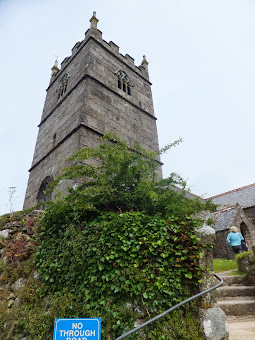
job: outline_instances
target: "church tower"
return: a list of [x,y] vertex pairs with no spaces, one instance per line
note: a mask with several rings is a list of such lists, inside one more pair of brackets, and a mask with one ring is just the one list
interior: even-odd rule
[[[148,71],[148,63],[144,55],[141,66],[135,66],[133,58],[127,54],[125,56],[119,53],[119,47],[112,41],[108,43],[102,39],[102,32],[97,29],[98,20],[95,11],[90,21],[90,27],[85,34],[85,40],[76,43],[72,49],[72,55],[64,59],[59,69],[57,61],[53,67],[42,115],[31,168],[24,203],[24,209],[31,208],[42,200],[46,200],[44,193],[51,181],[60,175],[61,171],[66,165],[66,159],[78,150],[87,146],[94,147],[98,145],[98,138],[110,131],[125,140],[131,145],[135,140],[148,151],[158,151],[158,137],[151,90]],[[161,163],[158,157],[159,169],[161,174]]]

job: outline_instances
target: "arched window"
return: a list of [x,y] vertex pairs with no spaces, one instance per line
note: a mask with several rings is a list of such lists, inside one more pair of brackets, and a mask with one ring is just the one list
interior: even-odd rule
[[41,203],[41,209],[44,209],[45,207],[44,201],[45,202],[50,201],[52,198],[52,194],[50,193],[46,193],[47,189],[48,190],[51,183],[54,179],[52,175],[48,176],[47,176],[42,182],[38,192],[37,198],[37,202],[40,203]]
[[66,91],[69,77],[70,77],[69,74],[66,74],[61,78],[59,87],[57,91],[58,93],[58,99],[61,98]]
[[119,70],[115,72],[117,76],[118,80],[118,88],[122,90],[129,95],[131,95],[131,87],[133,86],[129,78],[125,72],[121,70]]

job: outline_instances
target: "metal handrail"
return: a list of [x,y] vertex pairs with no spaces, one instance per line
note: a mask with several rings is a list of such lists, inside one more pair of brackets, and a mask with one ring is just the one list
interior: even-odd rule
[[223,281],[218,275],[214,274],[214,275],[220,282],[216,285],[187,299],[170,308],[164,312],[147,321],[141,325],[131,330],[117,338],[114,340],[120,340],[125,338],[128,336],[144,327],[171,312],[183,305],[203,295],[210,292],[210,291],[214,290],[219,287],[223,284]]

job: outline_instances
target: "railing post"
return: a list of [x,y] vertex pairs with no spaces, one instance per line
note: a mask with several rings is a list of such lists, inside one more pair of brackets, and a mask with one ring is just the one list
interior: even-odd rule
[[[215,297],[215,291],[214,291],[207,294],[202,297],[202,301],[200,309],[200,317],[201,327],[204,334],[204,339],[208,340],[219,339],[223,340],[229,338],[229,335],[226,320],[226,315],[222,309],[217,305]],[[208,225],[205,224],[197,230],[197,234],[200,238],[200,244],[203,245],[203,256],[200,261],[201,261],[201,265],[205,268],[205,276],[203,281],[200,286],[200,290],[204,290],[208,288],[214,284],[213,269],[213,255],[212,248],[215,242],[216,236],[215,230]]]

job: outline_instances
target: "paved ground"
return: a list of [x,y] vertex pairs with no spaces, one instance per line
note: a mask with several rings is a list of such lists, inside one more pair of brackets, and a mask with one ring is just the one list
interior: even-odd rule
[[255,315],[250,315],[252,316],[227,316],[227,320],[229,329],[229,340],[255,340]]

